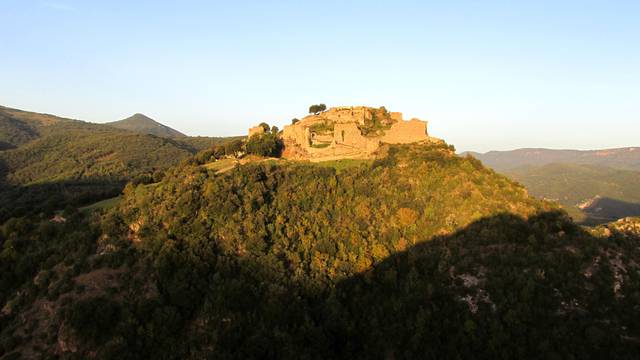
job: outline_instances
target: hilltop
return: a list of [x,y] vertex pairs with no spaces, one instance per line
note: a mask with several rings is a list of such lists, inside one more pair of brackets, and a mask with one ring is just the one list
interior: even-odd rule
[[[427,132],[427,122],[418,119],[404,120],[401,112],[390,112],[384,107],[376,108],[361,106],[346,106],[334,107],[326,110],[324,106],[312,114],[285,126],[282,132],[279,136],[283,143],[283,158],[299,160],[323,161],[343,159],[370,158],[375,157],[382,144],[400,144],[424,142],[438,143],[442,141],[429,136]],[[257,126],[249,130],[249,138],[262,135],[270,130],[267,126]]]
[[174,138],[187,137],[183,133],[162,124],[142,114],[138,113],[130,117],[122,120],[106,123],[104,124],[106,125],[117,128],[131,131],[144,134],[149,134],[169,138]]

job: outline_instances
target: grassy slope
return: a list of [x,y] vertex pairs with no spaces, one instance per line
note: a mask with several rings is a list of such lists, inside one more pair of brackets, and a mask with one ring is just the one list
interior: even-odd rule
[[100,210],[110,209],[118,205],[119,201],[121,200],[121,196],[116,196],[118,197],[115,197],[99,201],[95,203],[82,207],[78,208],[79,211],[85,212],[89,212],[93,211]]

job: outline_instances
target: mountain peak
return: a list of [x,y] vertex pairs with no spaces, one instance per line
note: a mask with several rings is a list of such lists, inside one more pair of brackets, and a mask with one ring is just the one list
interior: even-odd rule
[[147,116],[141,113],[135,113],[135,114],[128,118],[126,119],[144,119],[154,121],[154,120]]
[[186,136],[186,135],[178,131],[160,123],[141,113],[135,113],[135,114],[125,119],[105,124],[113,127],[131,131],[146,134],[150,134],[162,137],[173,138]]

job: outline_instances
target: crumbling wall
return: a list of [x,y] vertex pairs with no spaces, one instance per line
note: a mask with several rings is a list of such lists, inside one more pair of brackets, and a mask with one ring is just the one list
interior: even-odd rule
[[[330,109],[317,115],[309,115],[295,124],[285,126],[282,133],[282,138],[285,145],[283,156],[292,159],[319,161],[346,158],[368,158],[380,147],[381,142],[399,144],[418,142],[433,139],[427,135],[427,122],[416,119],[404,121],[400,112],[390,112],[388,119],[393,123],[383,136],[372,137],[363,135],[359,127],[372,120],[375,109],[364,107],[339,107]],[[315,124],[328,122],[333,125],[333,132],[311,133],[310,128]]]
[[379,140],[365,137],[362,134],[360,130],[354,122],[349,123],[335,124],[334,133],[334,143],[367,151],[374,151],[379,145]]
[[362,106],[355,107],[338,107],[332,108],[320,114],[319,116],[338,123],[349,122],[356,122],[362,125],[367,121],[372,119],[372,113],[370,108]]
[[427,122],[415,118],[408,121],[400,121],[393,124],[390,129],[386,131],[384,136],[380,140],[385,143],[398,144],[404,144],[428,140],[429,138],[427,131]]
[[300,144],[301,148],[309,145],[309,132],[308,127],[303,124],[297,123],[298,124],[284,126],[282,136],[284,140],[289,140],[294,142]]

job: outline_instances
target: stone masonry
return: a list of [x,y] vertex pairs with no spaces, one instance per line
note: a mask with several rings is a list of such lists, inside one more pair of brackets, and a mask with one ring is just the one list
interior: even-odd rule
[[[318,161],[322,161],[349,158],[371,158],[383,143],[398,144],[433,141],[439,140],[428,136],[427,129],[427,122],[417,119],[403,120],[401,112],[388,112],[383,108],[378,109],[361,106],[354,107],[335,107],[321,113],[307,116],[295,124],[285,126],[281,135],[285,146],[283,157],[291,159]],[[259,133],[258,126],[249,130],[249,136]]]

